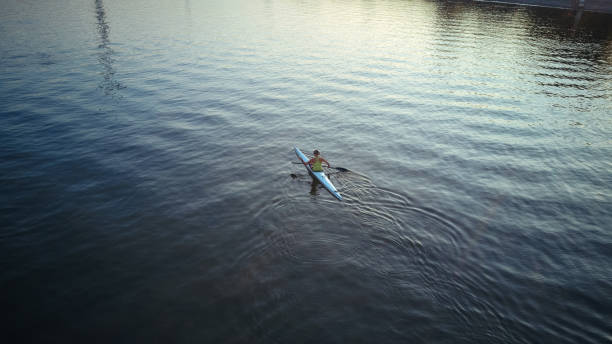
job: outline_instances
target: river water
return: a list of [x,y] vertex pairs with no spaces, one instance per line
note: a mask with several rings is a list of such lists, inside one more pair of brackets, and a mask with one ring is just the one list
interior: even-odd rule
[[[2,311],[8,338],[25,342],[396,343],[610,343],[612,332],[612,16],[496,4],[423,0],[337,1],[311,0],[229,1],[3,0],[0,4],[0,242]],[[316,148],[333,165],[350,171],[328,170],[344,201],[338,201],[313,182],[292,151],[295,146],[308,153]]]

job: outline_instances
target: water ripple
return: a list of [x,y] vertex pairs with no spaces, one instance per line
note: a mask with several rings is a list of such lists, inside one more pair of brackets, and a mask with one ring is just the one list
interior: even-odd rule
[[[570,12],[481,2],[414,1],[207,1],[161,2],[101,0],[67,2],[4,2],[0,17],[0,138],[0,203],[3,300],[16,324],[8,335],[29,342],[64,338],[137,341],[278,342],[358,342],[374,338],[385,343],[463,343],[605,342],[610,332],[610,255],[611,85],[610,17],[586,11],[580,18]],[[312,181],[289,149],[295,145],[320,149],[333,165],[350,169],[330,176],[345,198],[341,203]]]

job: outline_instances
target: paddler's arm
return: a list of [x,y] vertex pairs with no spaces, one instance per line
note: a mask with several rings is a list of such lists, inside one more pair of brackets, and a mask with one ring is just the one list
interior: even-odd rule
[[328,161],[322,158],[321,157],[321,161],[326,163],[328,168],[332,167],[331,166]]

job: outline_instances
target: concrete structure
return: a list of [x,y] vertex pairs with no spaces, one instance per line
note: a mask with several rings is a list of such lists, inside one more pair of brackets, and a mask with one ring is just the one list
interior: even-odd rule
[[581,9],[588,11],[608,13],[612,13],[612,0],[488,0],[477,0],[475,1],[492,2],[500,2],[516,4],[521,4],[546,7],[556,8],[573,9],[577,10]]

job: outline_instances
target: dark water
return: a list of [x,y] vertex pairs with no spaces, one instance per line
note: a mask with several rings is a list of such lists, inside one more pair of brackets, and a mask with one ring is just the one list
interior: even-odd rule
[[[612,342],[612,16],[502,5],[418,0],[349,1],[193,1],[61,1],[0,1],[0,244],[3,327],[10,342],[101,342],[358,343],[608,343]],[[322,189],[311,190],[311,180],[291,150],[295,145],[308,152],[317,147],[332,164],[352,171],[330,175],[346,200],[340,203]]]

